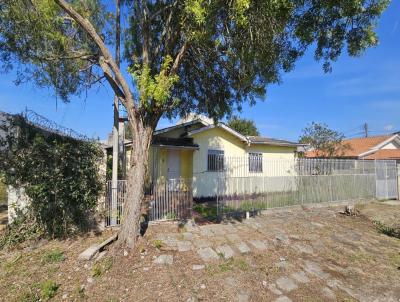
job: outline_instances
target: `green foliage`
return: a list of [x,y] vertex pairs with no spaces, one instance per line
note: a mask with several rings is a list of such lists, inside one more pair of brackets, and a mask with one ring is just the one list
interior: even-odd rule
[[7,204],[7,191],[6,186],[4,182],[4,177],[0,172],[0,207],[3,204]]
[[8,225],[4,232],[0,236],[0,249],[7,247],[14,247],[26,241],[32,240],[36,240],[44,236],[45,232],[41,226],[37,224],[32,212],[28,209],[25,211],[17,211],[17,215],[13,221],[12,225]]
[[218,220],[217,209],[215,206],[210,206],[203,204],[195,204],[193,207],[193,211],[194,211],[202,217],[210,221],[214,221]]
[[[33,80],[40,87],[54,87],[56,95],[67,101],[69,95],[78,93],[96,79],[91,68],[92,62],[98,58],[98,50],[91,39],[71,18],[67,17],[60,7],[52,0],[35,0],[31,1],[21,0],[3,1],[0,5],[0,61],[4,62],[3,69],[8,70],[17,63],[19,69],[17,83]],[[106,23],[109,18],[100,2],[96,0],[86,0],[82,1],[71,1],[71,3],[83,16],[87,17],[99,32],[107,29]]]
[[396,226],[388,226],[377,220],[374,220],[373,223],[380,233],[382,233],[388,236],[398,238],[400,239],[400,224]]
[[55,282],[52,280],[47,280],[43,282],[40,287],[41,293],[41,298],[44,300],[48,300],[54,297],[59,287],[59,285]]
[[[15,116],[10,121],[10,126],[3,126],[8,134],[6,139],[0,141],[0,145],[4,147],[0,153],[0,168],[5,174],[5,182],[17,188],[24,188],[26,194],[31,201],[25,216],[19,220],[20,224],[16,224],[15,230],[23,225],[23,221],[31,225],[32,221],[37,226],[33,227],[55,237],[65,236],[73,232],[86,230],[89,226],[97,201],[98,196],[102,189],[102,183],[98,173],[100,160],[103,154],[97,143],[80,141],[53,133],[48,132],[30,125],[20,116]],[[11,226],[11,231],[15,228]]]
[[157,240],[154,241],[154,245],[157,249],[161,249],[163,245],[162,241],[157,239]]
[[95,277],[99,277],[111,269],[113,264],[113,260],[110,258],[105,258],[104,260],[95,263],[92,268],[92,276]]
[[305,144],[309,144],[316,152],[316,157],[330,157],[341,156],[344,152],[351,147],[347,144],[342,143],[344,136],[343,134],[337,131],[330,129],[326,124],[322,123],[318,123],[312,122],[310,125],[303,129],[299,142]]
[[131,73],[137,85],[139,91],[140,99],[141,106],[143,106],[148,110],[152,109],[149,107],[152,105],[151,101],[154,101],[154,104],[159,107],[161,106],[169,99],[172,87],[179,80],[179,76],[175,75],[169,75],[168,72],[171,67],[172,61],[173,61],[171,56],[166,56],[160,68],[160,72],[152,78],[150,67],[146,65],[142,67],[136,63],[135,69],[131,68],[128,69]]
[[[310,46],[315,45],[315,58],[322,61],[325,71],[331,71],[331,63],[338,59],[345,48],[350,56],[358,56],[367,48],[379,44],[375,31],[378,19],[391,1],[385,0],[314,1],[310,0],[218,0],[208,1],[202,0],[158,1],[122,1],[122,13],[128,21],[122,23],[123,41],[125,52],[123,58],[135,80],[132,91],[137,92],[136,100],[127,100],[140,107],[140,118],[149,119],[154,126],[162,114],[171,117],[194,111],[207,114],[214,118],[220,118],[236,109],[240,109],[245,101],[253,105],[260,96],[264,96],[266,86],[271,83],[279,83],[281,72],[292,71],[296,62]],[[67,100],[69,95],[79,92],[98,83],[104,72],[99,67],[102,53],[90,37],[54,0],[15,1],[2,1],[0,5],[0,60],[4,63],[5,71],[20,63],[24,68],[19,69],[19,80],[32,79],[40,86],[53,86],[58,95]],[[99,0],[67,1],[74,9],[89,21],[109,47],[113,43],[106,38],[115,36],[112,9]],[[172,62],[178,62],[177,68],[171,73]]]
[[56,250],[49,251],[44,254],[43,257],[43,262],[46,263],[55,263],[64,261],[65,259],[63,252],[56,249]]
[[227,124],[228,126],[244,136],[259,136],[259,132],[253,120],[240,118],[236,116],[235,116],[229,120]]

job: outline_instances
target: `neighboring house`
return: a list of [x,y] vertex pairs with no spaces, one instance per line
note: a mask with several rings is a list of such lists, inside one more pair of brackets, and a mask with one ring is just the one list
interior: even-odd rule
[[[371,136],[373,137],[356,138],[343,140],[342,144],[349,146],[342,151],[341,150],[341,155],[336,157],[337,158],[355,159],[376,160],[395,160],[400,161],[400,134],[391,134],[393,135]],[[310,150],[305,152],[305,156],[311,158],[318,157],[316,150]],[[318,154],[322,154],[319,151]]]
[[[212,196],[216,194],[218,179],[225,177],[244,177],[293,175],[293,167],[286,164],[278,165],[268,163],[280,161],[294,164],[298,143],[256,136],[244,136],[222,123],[215,124],[209,118],[191,116],[193,117],[179,122],[174,126],[155,131],[151,147],[149,159],[149,176],[153,183],[176,179],[193,179],[193,195],[198,198]],[[129,150],[132,142],[127,142],[125,146],[127,153],[127,160],[129,160]]]

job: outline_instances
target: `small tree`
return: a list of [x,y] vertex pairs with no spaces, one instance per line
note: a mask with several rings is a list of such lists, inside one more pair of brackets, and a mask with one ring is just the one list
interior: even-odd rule
[[345,47],[351,56],[360,55],[366,48],[376,45],[378,40],[374,31],[377,19],[388,5],[388,0],[315,1],[311,0],[276,1],[264,0],[127,0],[122,2],[121,13],[126,21],[121,31],[125,52],[120,66],[129,66],[127,72],[121,69],[111,50],[114,34],[118,31],[114,25],[116,19],[107,2],[99,0],[2,0],[0,4],[0,58],[6,71],[16,65],[20,67],[17,74],[19,82],[25,80],[34,81],[37,85],[54,87],[56,94],[66,101],[71,94],[77,94],[105,80],[125,107],[133,135],[132,153],[127,176],[127,198],[119,240],[129,247],[133,247],[139,235],[139,226],[150,144],[155,127],[162,116],[172,117],[193,112],[207,114],[210,118],[220,119],[245,102],[255,103],[256,99],[264,96],[267,84],[279,82],[281,71],[290,72],[309,46],[315,45],[315,58],[323,61],[324,71],[330,71],[330,63],[338,58]]
[[248,119],[240,118],[238,116],[234,116],[228,121],[227,125],[236,131],[245,136],[258,136],[259,132],[253,120]]
[[342,142],[344,138],[343,134],[337,131],[330,129],[327,124],[322,123],[318,123],[312,122],[311,124],[302,130],[302,134],[298,142],[305,144],[309,144],[314,151],[316,157],[335,157],[343,155],[345,151],[351,147],[349,145]]

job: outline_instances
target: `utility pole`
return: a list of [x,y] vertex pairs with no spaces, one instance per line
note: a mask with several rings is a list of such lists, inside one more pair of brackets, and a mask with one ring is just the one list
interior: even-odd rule
[[[118,174],[119,152],[119,100],[116,94],[114,97],[113,109],[114,108],[113,136],[113,144],[112,167],[112,206],[113,212],[116,207],[118,184]],[[116,42],[115,57],[116,63],[119,68],[120,64],[120,0],[116,0],[116,38],[115,36]],[[117,219],[114,217],[112,217],[112,220]]]
[[368,137],[368,124],[366,123],[363,124],[363,128],[365,135],[365,137]]

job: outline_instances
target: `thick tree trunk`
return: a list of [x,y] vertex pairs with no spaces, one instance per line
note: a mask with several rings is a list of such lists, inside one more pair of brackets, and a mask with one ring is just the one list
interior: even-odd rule
[[130,166],[127,173],[127,191],[122,222],[122,225],[119,236],[119,242],[127,247],[132,249],[135,245],[140,235],[141,206],[144,199],[144,194],[146,175],[147,171],[149,150],[153,131],[151,127],[144,127],[141,125],[133,125],[131,122],[132,129],[135,129],[133,139],[131,159]]

